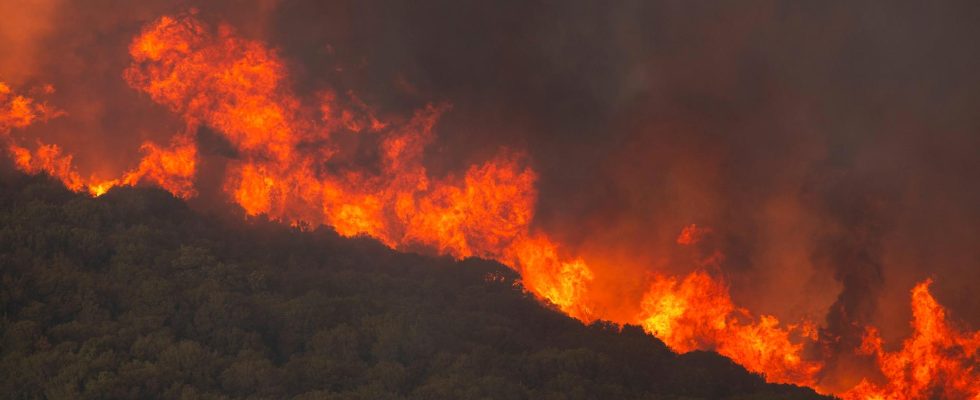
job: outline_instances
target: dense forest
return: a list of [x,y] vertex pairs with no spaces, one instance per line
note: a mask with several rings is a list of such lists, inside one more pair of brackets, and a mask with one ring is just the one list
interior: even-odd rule
[[723,357],[706,351],[675,355],[663,343],[634,326],[621,327],[599,322],[586,326],[540,303],[520,289],[519,277],[502,265],[478,259],[458,260],[395,252],[368,238],[344,239],[328,228],[302,229],[232,213],[200,212],[160,190],[122,187],[97,198],[74,194],[46,178],[7,174],[0,179],[0,306],[4,315],[0,323],[0,394],[9,399],[201,398],[222,399],[797,399],[821,398],[808,389],[769,384]]

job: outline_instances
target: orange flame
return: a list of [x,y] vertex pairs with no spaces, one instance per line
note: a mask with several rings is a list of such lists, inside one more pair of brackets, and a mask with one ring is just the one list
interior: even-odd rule
[[14,94],[8,85],[4,82],[0,82],[0,136],[6,136],[12,128],[24,128],[39,120],[44,120],[58,116],[60,112],[49,108],[46,104],[36,102],[32,99],[24,96]]
[[71,190],[76,191],[84,190],[85,185],[80,177],[71,165],[72,155],[62,155],[61,149],[56,145],[39,144],[36,152],[32,152],[28,149],[14,144],[8,145],[8,150],[12,155],[16,166],[23,171],[34,174],[44,172],[61,180],[64,185]]
[[146,142],[141,146],[144,156],[137,168],[125,174],[118,184],[132,186],[140,182],[146,182],[154,184],[182,198],[188,198],[194,196],[196,192],[193,186],[193,180],[196,170],[197,146],[189,135],[182,134],[175,137],[168,148],[162,148],[151,142]]
[[883,384],[877,384],[865,379],[857,386],[842,395],[845,400],[867,400],[878,399],[887,400],[924,399],[940,398],[945,399],[980,399],[980,331],[972,332],[959,331],[950,325],[946,318],[946,311],[929,292],[930,280],[926,280],[912,288],[913,333],[898,350],[892,352],[884,351],[882,341],[876,329],[869,328],[861,349],[866,353],[875,356],[881,372],[888,381]]
[[675,278],[657,277],[643,298],[641,307],[642,311],[638,319],[641,325],[676,351],[685,352],[701,349],[712,349],[732,359],[750,370],[764,374],[769,381],[814,386],[815,376],[822,366],[819,362],[805,360],[802,354],[803,346],[798,339],[815,339],[813,327],[808,324],[804,324],[780,328],[778,319],[772,316],[764,315],[752,322],[750,312],[733,305],[726,286],[703,271],[690,274],[680,281]]
[[[59,180],[71,191],[85,191],[94,196],[100,196],[113,187],[121,185],[133,186],[142,181],[149,182],[167,190],[180,197],[187,198],[194,194],[192,180],[195,172],[196,144],[186,135],[177,136],[169,148],[164,149],[150,142],[144,143],[142,147],[145,154],[138,167],[123,174],[121,178],[114,179],[84,178],[79,174],[72,162],[74,156],[64,153],[61,147],[55,144],[46,144],[36,139],[36,147],[33,151],[17,142],[15,138],[7,137],[11,128],[24,128],[35,122],[57,117],[64,114],[32,99],[18,95],[14,95],[6,84],[0,82],[0,133],[6,140],[6,148],[17,168],[22,171],[33,174],[45,173]],[[44,92],[50,92],[54,88],[46,87]]]
[[705,235],[711,233],[711,229],[707,228],[699,227],[695,224],[691,224],[691,225],[684,227],[676,240],[676,243],[682,245],[691,245],[696,244],[702,240]]

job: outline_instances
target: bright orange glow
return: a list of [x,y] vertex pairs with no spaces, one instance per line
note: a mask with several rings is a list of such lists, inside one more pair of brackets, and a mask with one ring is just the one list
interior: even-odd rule
[[754,321],[748,310],[736,307],[732,302],[727,289],[721,282],[704,272],[694,272],[679,281],[675,278],[661,277],[656,278],[642,300],[642,312],[638,319],[640,324],[675,350],[681,352],[703,349],[711,349],[731,358],[748,369],[765,375],[768,380],[814,386],[815,376],[822,366],[819,362],[804,361],[802,339],[814,339],[812,329],[807,324],[782,328],[775,317],[763,315]]
[[151,142],[144,143],[141,148],[144,156],[137,168],[126,173],[119,183],[123,185],[134,185],[142,181],[154,184],[170,192],[179,197],[186,198],[193,196],[196,192],[193,186],[193,178],[195,173],[197,148],[192,138],[187,135],[178,135],[173,140],[169,148],[162,148]]
[[9,86],[3,82],[0,82],[0,136],[6,135],[11,129],[27,127],[38,120],[42,120],[57,116],[58,112],[50,109],[44,104],[35,102],[33,99],[19,95],[14,94]]
[[71,163],[72,155],[63,155],[61,149],[56,145],[49,145],[39,144],[37,150],[33,152],[26,148],[11,144],[7,148],[12,153],[15,164],[20,170],[34,174],[44,172],[59,179],[69,190],[80,191],[86,188],[84,182],[73,168]]
[[532,237],[523,237],[513,242],[502,262],[518,270],[521,274],[525,288],[554,304],[569,315],[584,321],[589,322],[598,318],[592,311],[586,295],[588,284],[595,276],[583,259],[566,260],[560,256],[558,246],[544,235],[537,235]]
[[[809,358],[804,349],[818,345],[816,325],[806,320],[788,325],[769,315],[756,315],[734,303],[724,279],[711,273],[726,257],[721,251],[707,252],[698,263],[699,270],[682,277],[656,275],[637,277],[639,284],[626,317],[605,310],[601,299],[615,290],[598,286],[603,277],[622,270],[598,268],[600,259],[590,263],[544,232],[533,229],[537,176],[522,153],[507,150],[456,173],[435,177],[423,164],[423,151],[434,140],[436,124],[449,105],[427,105],[403,122],[384,121],[352,92],[319,91],[313,104],[305,104],[291,91],[284,61],[263,43],[238,37],[229,26],[210,27],[191,14],[163,17],[148,25],[129,47],[133,62],[123,75],[129,85],[180,116],[188,126],[165,147],[149,142],[140,147],[144,157],[136,167],[111,179],[83,178],[72,164],[72,156],[56,145],[37,142],[33,151],[7,133],[56,115],[44,105],[13,93],[9,87],[0,83],[0,132],[17,167],[28,173],[46,173],[62,181],[69,189],[98,196],[118,185],[154,184],[182,198],[195,197],[198,151],[192,132],[205,125],[224,137],[236,154],[228,160],[222,190],[249,216],[261,216],[300,226],[326,224],[347,238],[366,234],[395,249],[432,252],[457,258],[476,257],[496,260],[520,272],[524,289],[583,323],[605,318],[619,324],[638,324],[676,351],[714,350],[771,381],[818,387],[823,361]],[[927,281],[913,289],[914,333],[898,352],[886,352],[875,330],[871,329],[862,352],[875,356],[886,383],[866,380],[843,395],[848,399],[922,399],[935,397],[979,399],[977,357],[980,332],[960,332],[947,325],[944,310],[930,297]],[[377,160],[368,168],[332,162],[344,150],[332,140],[340,134],[372,139],[377,145]],[[682,229],[675,242],[683,246],[706,247],[710,228],[692,224]]]
[[892,352],[883,349],[882,341],[874,327],[869,329],[862,347],[863,351],[876,357],[880,369],[887,381],[881,385],[865,379],[857,386],[841,396],[846,400],[861,400],[884,399],[893,400],[941,398],[946,399],[980,399],[980,332],[966,332],[955,329],[947,320],[945,308],[939,305],[929,291],[931,280],[926,280],[912,288],[913,335],[905,340],[901,348]]

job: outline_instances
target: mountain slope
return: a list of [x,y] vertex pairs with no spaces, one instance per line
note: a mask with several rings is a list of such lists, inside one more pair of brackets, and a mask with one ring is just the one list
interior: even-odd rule
[[158,398],[445,399],[672,399],[691,398],[772,399],[821,398],[808,389],[770,384],[714,353],[673,354],[659,341],[636,327],[620,328],[600,323],[586,326],[546,307],[524,293],[509,268],[482,260],[458,261],[394,252],[369,239],[343,239],[326,228],[308,232],[268,222],[201,215],[161,190],[120,188],[96,199],[71,193],[44,178],[15,175],[0,181],[0,300],[3,311],[0,391],[14,398]]

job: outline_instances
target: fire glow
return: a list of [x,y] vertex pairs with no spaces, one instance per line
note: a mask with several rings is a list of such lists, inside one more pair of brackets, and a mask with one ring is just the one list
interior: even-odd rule
[[[20,94],[0,82],[0,138],[17,168],[30,174],[45,173],[59,179],[69,189],[99,197],[114,186],[155,185],[185,199],[198,194],[193,182],[198,170],[198,148],[192,133],[204,125],[218,132],[237,152],[223,176],[223,191],[250,216],[262,215],[288,223],[332,226],[342,236],[367,235],[397,250],[425,249],[457,258],[478,257],[496,260],[520,272],[525,289],[578,320],[612,319],[616,323],[639,325],[676,351],[713,350],[774,382],[811,386],[826,393],[819,377],[824,366],[817,327],[811,320],[787,324],[770,315],[758,315],[734,304],[725,281],[701,269],[684,276],[653,275],[633,317],[605,315],[591,283],[600,271],[581,258],[566,253],[560,243],[533,228],[537,176],[522,153],[506,150],[456,175],[432,176],[423,164],[423,151],[434,139],[434,126],[450,106],[429,104],[404,121],[380,121],[369,108],[350,94],[343,96],[325,89],[316,105],[305,104],[288,89],[287,67],[275,51],[261,42],[240,38],[229,26],[210,27],[191,14],[163,17],[146,26],[129,47],[132,63],[122,77],[133,88],[180,116],[187,127],[163,145],[146,141],[141,147],[142,161],[115,177],[83,176],[59,145],[20,139],[12,131],[56,117],[62,112]],[[913,333],[898,350],[887,351],[875,328],[869,326],[859,354],[873,359],[878,367],[851,389],[836,394],[846,399],[895,399],[964,398],[980,399],[980,373],[977,369],[980,332],[959,331],[947,319],[946,312],[929,293],[929,280],[912,289]],[[330,140],[339,130],[377,137],[380,164],[376,171],[326,168],[325,163],[340,151]],[[677,246],[695,245],[712,230],[692,225],[679,232]],[[717,252],[703,262],[706,266],[725,256]]]

